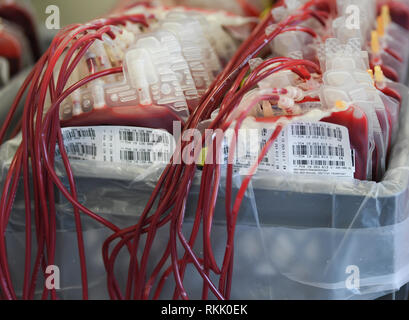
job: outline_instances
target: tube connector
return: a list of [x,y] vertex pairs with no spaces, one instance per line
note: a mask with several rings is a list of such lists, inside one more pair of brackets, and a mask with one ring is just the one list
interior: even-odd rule
[[388,5],[383,5],[381,9],[381,15],[385,28],[390,24],[392,20],[391,18],[390,9]]
[[278,102],[278,107],[281,109],[286,110],[294,108],[295,104],[295,101],[292,99],[286,96],[280,96],[280,98]]
[[371,32],[371,46],[372,52],[376,54],[380,52],[380,48],[379,37],[378,32],[374,30],[374,31]]
[[374,67],[374,78],[376,83],[379,87],[383,87],[385,83],[385,77],[383,72],[380,66],[378,65]]
[[341,100],[339,100],[335,102],[335,106],[337,109],[342,111],[347,109],[348,106],[346,102]]
[[289,87],[286,87],[287,92],[286,96],[294,100],[295,101],[300,101],[304,99],[305,95],[303,90],[297,87],[287,86]]

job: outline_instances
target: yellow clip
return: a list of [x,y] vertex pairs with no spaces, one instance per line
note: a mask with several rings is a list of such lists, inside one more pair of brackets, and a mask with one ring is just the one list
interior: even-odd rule
[[390,23],[392,20],[391,21],[390,9],[388,5],[383,5],[381,11],[381,16],[384,23],[384,27],[386,28]]
[[384,81],[384,77],[385,78],[382,70],[380,66],[378,65],[379,66],[375,66],[374,70],[375,74],[375,81],[380,83]]
[[372,69],[369,69],[365,71],[369,73],[368,74],[371,76],[372,82],[372,83],[375,87],[375,79],[373,74],[373,70]]
[[372,31],[371,36],[371,48],[373,53],[379,53],[380,49],[379,39],[377,31]]
[[262,11],[260,15],[260,19],[264,19],[266,16],[270,14],[272,7],[270,6],[268,7],[267,7]]
[[335,106],[337,109],[344,110],[347,108],[347,103],[344,101],[339,100],[335,102]]
[[382,37],[383,37],[385,33],[385,29],[384,18],[383,20],[382,16],[378,16],[380,17],[377,17],[377,31],[379,36]]
[[206,160],[207,152],[207,148],[202,148],[201,152],[200,153],[199,158],[200,164],[199,162],[198,166],[204,167]]
[[373,81],[373,84],[375,84],[374,77],[374,73],[372,69],[368,69],[367,71],[368,73],[371,77]]
[[276,1],[274,0],[262,0],[261,3],[263,8],[265,9],[269,9],[271,10]]
[[250,75],[246,75],[243,79],[240,84],[240,88],[242,88],[247,80],[249,76]]
[[367,71],[369,75],[370,75],[373,80],[374,78],[374,74],[372,69],[368,69]]

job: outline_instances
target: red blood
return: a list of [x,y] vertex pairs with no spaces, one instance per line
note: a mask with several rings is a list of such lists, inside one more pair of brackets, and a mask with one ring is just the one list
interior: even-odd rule
[[[398,102],[399,109],[398,111],[398,115],[399,115],[402,104],[402,98],[398,91],[389,87],[385,87],[381,89],[377,88],[379,90],[387,96]],[[398,126],[399,118],[394,118],[390,111],[390,109],[386,104],[385,108],[387,112],[389,124],[390,126],[390,134],[389,145],[391,148],[392,142],[392,133],[394,130],[393,125],[394,125]],[[388,151],[387,159],[389,159],[390,151],[390,147]]]
[[139,106],[109,107],[104,107],[100,109],[93,109],[92,111],[84,113],[78,116],[75,116],[68,120],[65,120],[61,122],[62,127],[81,126],[87,126],[116,125],[129,126],[144,127],[156,129],[164,129],[172,134],[173,130],[173,121],[180,121],[180,119],[170,108],[163,106],[143,106]]
[[[375,181],[379,182],[381,179],[379,169],[380,162],[379,164],[378,160],[381,156],[377,147],[376,145],[372,156],[372,176]],[[391,145],[392,131],[393,133],[392,128],[393,124],[391,114],[387,112],[386,111],[388,126],[388,128],[384,127],[387,125],[382,121],[379,120],[379,121],[381,128],[382,132],[386,132],[387,131],[389,136],[388,145],[389,146]],[[376,112],[378,119],[380,119],[384,117],[384,113],[378,110],[376,110]],[[385,151],[388,152],[388,150]]]
[[397,60],[402,63],[404,62],[402,57],[394,50],[390,48],[385,48],[385,52],[387,53]]
[[333,1],[328,2],[330,1],[323,0],[323,1],[318,2],[315,6],[318,10],[323,11],[329,13],[331,13],[331,10],[334,5]]
[[401,106],[402,98],[398,91],[389,87],[386,87],[382,89],[377,88],[386,95],[398,101],[399,102],[399,106]]
[[[351,106],[346,111],[336,112],[333,113],[328,117],[321,120],[323,122],[331,123],[343,126],[347,128],[349,132],[351,146],[355,151],[355,161],[356,165],[355,178],[361,180],[366,180],[367,176],[368,144],[369,146],[368,125],[368,120],[364,112],[357,107]],[[357,113],[360,117],[356,117]]]
[[[381,92],[393,99],[397,101],[399,106],[399,110],[400,110],[402,101],[402,98],[400,94],[395,90],[389,87],[385,87],[382,89],[380,89]],[[392,115],[390,112],[390,109],[386,106],[385,105],[386,112],[387,110],[388,119],[390,127],[390,137],[389,146],[391,146],[391,141],[393,129],[393,124],[394,126]]]

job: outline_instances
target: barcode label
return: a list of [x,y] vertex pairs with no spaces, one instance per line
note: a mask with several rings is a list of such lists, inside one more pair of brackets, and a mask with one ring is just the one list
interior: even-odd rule
[[333,124],[321,122],[315,123],[294,123],[287,126],[287,134],[289,149],[289,163],[290,171],[297,174],[318,175],[328,175],[342,177],[354,177],[355,170],[354,155],[351,149],[348,128]]
[[68,154],[79,156],[89,156],[96,157],[97,155],[97,148],[95,144],[90,145],[79,143],[70,143],[66,145],[66,150]]
[[85,138],[90,138],[95,139],[96,137],[95,130],[92,128],[78,128],[74,129],[71,129],[63,130],[63,137],[65,140],[69,140]]
[[119,131],[119,137],[120,141],[126,142],[130,142],[153,143],[151,144],[160,143],[164,143],[169,144],[169,135],[166,133],[159,133],[143,131],[131,130],[127,129],[129,130],[124,129]]
[[170,160],[171,156],[169,153],[165,152],[142,151],[125,150],[120,150],[120,159],[121,161],[132,162],[144,163],[161,162],[167,162]]
[[294,124],[290,125],[291,133],[292,136],[306,137],[317,138],[335,138],[341,141],[343,137],[342,135],[342,131],[339,127],[335,127],[331,128],[331,127],[325,124],[313,123],[308,124]]
[[[175,148],[174,136],[163,130],[133,127],[97,126],[99,127],[85,127],[63,128],[62,133],[65,149],[70,159],[79,160],[90,160],[115,163],[147,165],[158,163],[168,163],[172,156]],[[56,156],[60,157],[60,152],[57,147]]]
[[293,160],[293,165],[310,166],[322,166],[341,167],[345,167],[346,163],[345,161],[337,161],[317,160]]
[[[284,128],[267,153],[261,160],[257,170],[263,172],[270,172],[275,171],[303,175],[314,175],[344,177],[353,178],[355,171],[355,157],[354,153],[351,149],[348,128],[330,123],[316,122],[318,123],[293,123]],[[255,163],[263,149],[273,133],[273,130],[262,129],[257,131],[257,135],[249,132],[240,136],[237,142],[235,161],[233,165],[235,169],[243,174],[248,174],[249,170]],[[229,147],[231,139],[226,140],[223,150],[225,162],[228,157]],[[254,141],[258,141],[258,151],[245,152],[250,149],[248,147],[254,145]],[[237,152],[239,148],[245,151],[241,153]]]
[[310,145],[300,144],[302,145],[293,145],[292,148],[293,155],[300,156],[308,156],[315,157],[324,156],[328,156],[333,157],[331,156],[344,157],[345,155],[345,149],[341,146],[322,145],[318,144]]
[[120,137],[120,140],[123,141],[131,142],[138,141],[138,134],[135,133],[131,131],[125,131],[121,130],[119,133]]

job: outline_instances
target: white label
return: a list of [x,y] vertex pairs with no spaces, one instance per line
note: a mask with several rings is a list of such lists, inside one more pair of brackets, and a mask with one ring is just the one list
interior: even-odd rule
[[300,174],[327,175],[345,177],[354,177],[355,168],[351,151],[348,128],[342,126],[321,122],[315,123],[296,123],[288,125],[286,129],[286,133],[288,138],[289,152],[289,167],[292,173]]
[[[267,172],[284,172],[292,174],[313,175],[320,175],[354,178],[355,166],[354,154],[350,146],[348,129],[342,126],[320,122],[314,123],[292,123],[285,127],[273,143],[267,154],[262,160],[257,170]],[[106,162],[145,165],[168,163],[175,150],[176,144],[172,135],[165,130],[119,126],[96,126],[94,127],[71,127],[62,129],[64,144],[68,157],[73,160],[89,160]],[[260,153],[273,133],[273,130],[251,130],[241,129],[239,132],[234,163],[234,169],[246,175],[256,161]],[[227,163],[230,143],[233,136],[227,133],[222,148],[224,163]],[[59,153],[57,148],[57,157]]]
[[[333,124],[321,122],[313,123],[293,123],[288,125],[282,131],[274,142],[266,155],[262,160],[257,170],[267,172],[276,171],[294,174],[311,175],[319,175],[343,177],[354,177],[355,169],[354,155],[351,149],[348,128]],[[249,150],[247,155],[237,156],[237,151],[234,165],[235,169],[245,174],[248,170],[256,161],[263,148],[273,133],[272,130],[263,129],[259,135],[258,139],[250,138],[247,136],[244,140],[239,134],[238,144],[238,148]],[[229,145],[228,141],[232,139],[226,139],[227,146],[224,147],[224,158],[227,162]],[[258,151],[251,150],[254,146],[254,142],[249,145],[248,140],[253,141],[259,141]]]
[[90,160],[115,163],[124,163],[145,164],[168,163],[175,149],[175,142],[173,136],[164,130],[133,127],[101,126],[93,127],[78,127],[62,128],[62,133],[67,154],[70,159],[77,160]]

